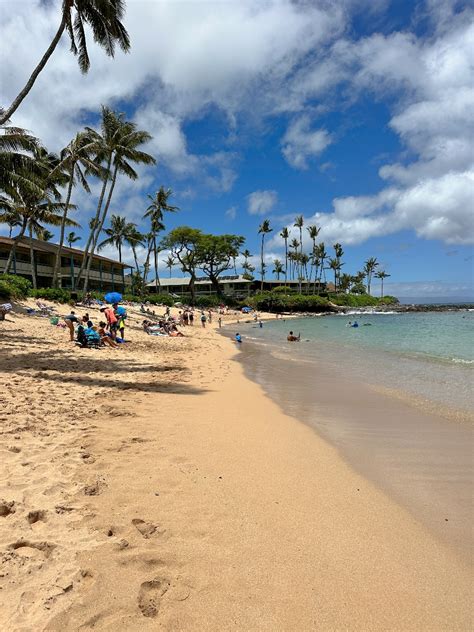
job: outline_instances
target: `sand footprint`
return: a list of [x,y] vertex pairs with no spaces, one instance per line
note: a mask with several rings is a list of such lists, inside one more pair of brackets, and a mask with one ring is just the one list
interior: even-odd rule
[[157,526],[149,522],[147,522],[141,519],[132,519],[132,523],[137,529],[143,537],[147,539],[156,532]]
[[161,599],[168,590],[170,586],[170,582],[166,579],[162,578],[156,578],[141,584],[138,596],[138,605],[143,616],[153,618],[157,616],[159,610]]

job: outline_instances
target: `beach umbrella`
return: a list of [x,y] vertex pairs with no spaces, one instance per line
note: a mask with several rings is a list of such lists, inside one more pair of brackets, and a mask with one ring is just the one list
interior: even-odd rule
[[105,293],[104,299],[106,302],[111,303],[117,303],[121,301],[122,300],[122,296],[120,293],[116,292],[110,292],[106,294]]

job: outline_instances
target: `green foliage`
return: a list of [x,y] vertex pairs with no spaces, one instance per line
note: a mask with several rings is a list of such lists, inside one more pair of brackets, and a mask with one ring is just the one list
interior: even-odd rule
[[358,307],[375,306],[379,303],[379,299],[376,298],[367,294],[339,294],[335,295],[331,294],[328,299],[333,303],[340,306]]
[[223,302],[222,297],[218,297],[217,295],[207,295],[205,296],[199,296],[196,298],[195,305],[196,307],[205,308],[218,307]]
[[4,274],[0,274],[0,296],[3,299],[22,299],[27,297],[31,289],[31,282],[27,279],[18,275]]
[[356,281],[351,287],[351,293],[356,294],[366,294],[367,292],[365,284],[361,281]]
[[32,290],[31,289],[30,294],[32,297],[44,299],[61,303],[69,303],[71,300],[71,295],[70,291],[64,289],[56,288],[40,288],[42,289]]
[[175,301],[171,295],[167,294],[150,294],[144,297],[144,302],[148,302],[153,305],[164,305],[172,307],[174,305]]
[[395,305],[399,303],[399,299],[395,297],[390,295],[387,295],[382,297],[378,300],[378,304],[381,305]]
[[273,312],[308,312],[317,313],[333,311],[326,299],[316,295],[306,295],[291,293],[293,294],[285,295],[280,292],[273,291],[263,292],[250,297],[243,302],[257,310]]
[[281,294],[294,294],[298,291],[296,289],[291,287],[292,286],[278,286],[272,289],[273,294],[274,293]]

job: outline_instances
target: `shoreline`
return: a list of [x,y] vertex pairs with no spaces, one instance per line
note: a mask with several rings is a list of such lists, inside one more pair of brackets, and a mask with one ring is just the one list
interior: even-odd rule
[[[16,318],[17,326],[8,332],[14,351],[2,365],[18,403],[18,388],[31,414],[28,423],[12,410],[5,422],[11,426],[1,442],[10,483],[0,494],[16,501],[15,513],[0,518],[1,551],[8,551],[0,598],[5,623],[13,630],[123,629],[128,630],[293,630],[470,629],[470,571],[397,504],[355,472],[341,459],[336,450],[298,420],[286,415],[244,373],[232,344],[214,331],[195,329],[187,339],[151,339],[132,327],[127,353],[69,349],[65,334],[39,319],[25,333],[26,317]],[[41,393],[57,398],[40,421]],[[30,524],[26,518],[33,509],[41,510],[40,501],[47,515]],[[70,414],[53,412],[65,398]],[[2,343],[8,331],[0,324]]]

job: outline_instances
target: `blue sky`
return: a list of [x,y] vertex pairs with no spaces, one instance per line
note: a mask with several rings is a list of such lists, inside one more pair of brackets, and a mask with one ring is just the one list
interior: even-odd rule
[[[194,0],[160,2],[128,1],[125,23],[131,35],[132,53],[110,60],[91,43],[92,69],[82,77],[64,39],[13,122],[34,131],[52,150],[60,150],[83,124],[94,121],[102,103],[119,109],[154,136],[148,150],[157,158],[158,166],[141,170],[138,182],[120,181],[111,212],[125,214],[144,228],[141,218],[146,207],[146,196],[162,184],[173,189],[180,212],[166,219],[168,229],[183,223],[211,232],[232,232],[246,236],[249,250],[259,252],[258,224],[268,217],[274,230],[267,247],[269,261],[282,256],[281,227],[292,225],[294,216],[303,213],[306,223],[319,225],[327,248],[337,240],[345,247],[345,271],[356,272],[370,255],[391,275],[386,289],[403,296],[474,296],[472,246],[474,241],[473,68],[474,30],[468,4],[450,0],[394,1],[343,0],[334,3],[281,0],[206,3]],[[59,2],[6,1],[0,7],[2,80],[0,102],[9,103],[45,49],[59,19]],[[85,225],[96,204],[96,186],[91,196],[76,192],[77,220]]]

